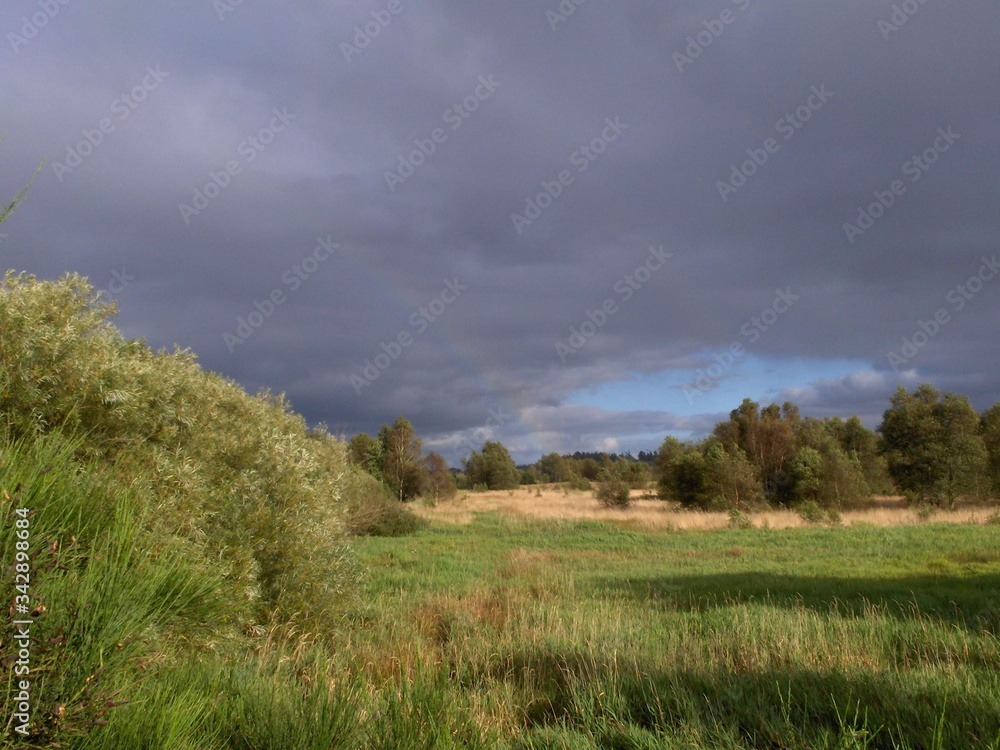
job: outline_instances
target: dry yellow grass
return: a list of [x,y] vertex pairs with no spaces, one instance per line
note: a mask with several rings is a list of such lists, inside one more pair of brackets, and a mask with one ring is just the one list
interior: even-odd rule
[[[452,500],[439,502],[433,507],[417,504],[413,510],[426,519],[461,525],[470,523],[478,514],[495,512],[512,518],[604,521],[630,527],[651,529],[706,530],[727,528],[730,519],[725,512],[703,512],[682,510],[675,504],[645,497],[643,492],[634,491],[631,506],[623,511],[602,507],[590,491],[565,491],[560,486],[544,485],[537,488],[528,486],[511,491],[461,492]],[[844,525],[867,524],[877,526],[897,526],[923,523],[917,511],[908,507],[902,498],[876,498],[871,508],[841,512]],[[788,510],[766,510],[752,515],[754,526],[777,529],[809,526],[796,512]],[[984,522],[992,511],[976,507],[937,511],[930,519],[934,522],[967,524]]]

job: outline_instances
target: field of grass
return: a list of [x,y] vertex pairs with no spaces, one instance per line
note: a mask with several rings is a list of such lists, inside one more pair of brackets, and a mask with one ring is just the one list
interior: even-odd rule
[[460,525],[439,522],[411,537],[361,540],[355,546],[368,572],[362,607],[350,615],[357,625],[337,648],[339,668],[373,688],[401,679],[402,710],[420,710],[406,701],[433,694],[450,737],[446,742],[532,748],[1000,748],[1000,526],[947,524],[693,531],[630,529],[602,522],[541,520],[496,513],[480,514]]
[[[248,629],[233,621],[231,597],[220,572],[144,523],[142,498],[99,472],[84,472],[62,441],[43,441],[31,446],[12,444],[0,457],[7,521],[0,530],[0,555],[14,560],[13,507],[32,507],[32,601],[45,605],[32,612],[32,736],[23,742],[5,716],[0,746],[110,750],[298,750],[413,748],[1000,748],[1000,525],[982,522],[753,529],[649,527],[626,520],[538,519],[509,510],[474,513],[464,524],[436,520],[408,537],[353,539],[352,566],[361,571],[354,590],[320,634],[295,616]],[[0,661],[10,668],[17,648],[0,635]],[[13,601],[12,575],[2,585],[3,598]],[[446,514],[446,502],[420,513]]]
[[[571,490],[558,485],[525,486],[510,491],[461,492],[455,499],[432,505],[416,504],[415,511],[426,519],[454,524],[467,524],[480,514],[494,512],[505,518],[514,519],[601,521],[625,528],[659,530],[706,530],[727,528],[730,524],[729,514],[722,512],[691,512],[653,498],[649,492],[633,490],[630,507],[623,510],[604,507],[595,498],[592,491]],[[932,519],[935,523],[982,523],[995,511],[981,506],[962,507],[952,510],[935,510],[930,517],[907,505],[904,497],[877,497],[871,507],[842,511],[843,525],[895,526],[922,523]],[[806,527],[811,525],[793,510],[768,509],[753,514],[751,519],[755,527],[777,529]]]

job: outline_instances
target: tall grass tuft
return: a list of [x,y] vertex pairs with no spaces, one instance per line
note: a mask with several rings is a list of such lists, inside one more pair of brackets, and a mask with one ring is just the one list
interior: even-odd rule
[[[166,632],[193,634],[223,616],[226,608],[219,594],[223,579],[208,568],[197,564],[178,542],[151,540],[143,522],[143,508],[132,492],[93,478],[97,471],[72,459],[76,443],[51,435],[36,441],[20,441],[0,446],[0,493],[3,497],[3,523],[0,529],[0,554],[4,560],[14,560],[16,542],[27,541],[29,548],[30,646],[29,673],[34,714],[30,727],[37,742],[68,736],[85,735],[92,727],[102,725],[135,683],[134,665],[141,656],[150,659],[166,646]],[[28,539],[18,539],[14,522],[17,508],[28,509]],[[5,576],[0,584],[1,600],[14,602],[14,576]],[[14,654],[15,645],[6,637],[0,645],[6,664]],[[14,736],[9,723],[3,730],[8,737]]]

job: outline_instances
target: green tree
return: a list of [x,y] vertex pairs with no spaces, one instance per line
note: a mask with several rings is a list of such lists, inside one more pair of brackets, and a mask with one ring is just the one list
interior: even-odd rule
[[680,502],[680,498],[677,494],[678,483],[676,474],[678,461],[686,453],[687,449],[684,444],[675,437],[667,436],[661,445],[657,454],[655,465],[655,473],[657,477],[659,497],[664,500]]
[[361,468],[379,480],[384,480],[384,447],[382,442],[365,433],[361,433],[351,438],[348,444],[348,459],[352,464]]
[[473,451],[465,463],[465,468],[469,483],[473,486],[478,485],[486,485],[490,490],[507,489],[514,489],[518,487],[520,474],[507,450],[500,442],[488,441],[484,445],[481,454]]
[[980,419],[966,397],[948,393],[942,394],[929,384],[920,385],[912,395],[902,386],[894,393],[879,429],[890,473],[897,486],[914,500],[929,500],[939,505],[946,500],[952,506],[958,497],[978,494],[983,488],[988,458],[980,428]]
[[400,501],[409,500],[421,494],[426,486],[426,475],[421,463],[422,447],[421,441],[416,437],[414,428],[408,420],[400,415],[391,426],[386,425],[381,428],[378,440],[382,447],[383,457],[382,465],[384,480]]
[[537,463],[538,470],[546,482],[551,483],[559,483],[570,481],[573,476],[573,469],[569,461],[555,452],[542,456]]
[[707,492],[706,483],[706,466],[704,457],[700,451],[692,447],[684,452],[676,461],[673,466],[672,477],[673,484],[672,493],[676,500],[686,507],[706,507],[710,498]]
[[763,409],[750,399],[744,399],[740,406],[731,412],[729,421],[716,426],[714,434],[730,452],[734,446],[742,450],[756,470],[769,499],[784,501],[788,499],[787,493],[790,483],[786,480],[789,463],[794,456],[797,445],[796,432],[793,426],[798,427],[801,421],[793,404],[786,403],[784,409],[787,419],[782,418],[782,408],[775,403]]
[[434,500],[449,499],[456,494],[456,486],[446,461],[439,453],[431,452],[423,459],[422,464],[427,478],[426,485],[426,491]]
[[887,494],[893,490],[886,460],[879,450],[878,436],[871,430],[865,427],[857,416],[852,416],[844,423],[839,435],[839,442],[846,456],[857,461],[870,492]]
[[824,460],[822,454],[814,448],[802,445],[796,452],[790,468],[790,474],[793,484],[793,496],[797,502],[820,501],[823,481]]
[[742,451],[734,447],[727,450],[718,440],[709,440],[704,450],[704,494],[708,505],[742,511],[749,507],[764,502],[764,492],[756,470]]
[[988,475],[994,499],[1000,497],[1000,401],[982,415],[981,424],[981,434],[988,457]]

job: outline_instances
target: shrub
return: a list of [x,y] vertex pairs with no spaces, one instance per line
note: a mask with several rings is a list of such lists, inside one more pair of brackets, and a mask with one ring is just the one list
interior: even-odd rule
[[917,519],[922,522],[929,522],[936,514],[938,509],[936,506],[929,504],[922,504],[917,512]]
[[589,480],[579,475],[574,474],[570,478],[564,485],[564,489],[569,490],[586,491],[591,489],[591,484]]
[[728,524],[730,528],[745,530],[754,528],[752,517],[747,513],[745,513],[733,507],[728,513],[729,520]]
[[612,477],[600,482],[595,492],[595,496],[605,507],[622,509],[627,508],[630,504],[630,488],[628,483],[619,477]]
[[234,382],[200,368],[190,351],[154,352],[143,342],[126,340],[110,322],[116,308],[103,300],[82,277],[71,275],[52,283],[8,272],[0,289],[0,431],[25,440],[52,432],[86,435],[77,453],[111,466],[115,479],[135,489],[156,511],[145,516],[148,528],[158,536],[183,540],[190,554],[213,566],[221,564],[234,600],[247,603],[258,623],[297,614],[325,623],[338,611],[338,602],[353,589],[355,567],[345,543],[341,503],[346,466],[345,446],[324,433],[311,432],[282,396],[250,396]]
[[824,508],[815,501],[810,500],[799,504],[796,510],[798,515],[806,522],[812,524],[827,524],[833,526],[842,525],[842,518],[839,512],[834,508]]
[[376,536],[389,537],[402,536],[416,531],[425,526],[426,522],[410,511],[405,505],[395,498],[385,486],[366,473],[352,470],[347,477],[344,491],[345,505],[345,528],[353,536]]
[[815,524],[822,524],[826,517],[826,512],[816,501],[810,500],[799,504],[796,511],[800,518],[808,523]]

